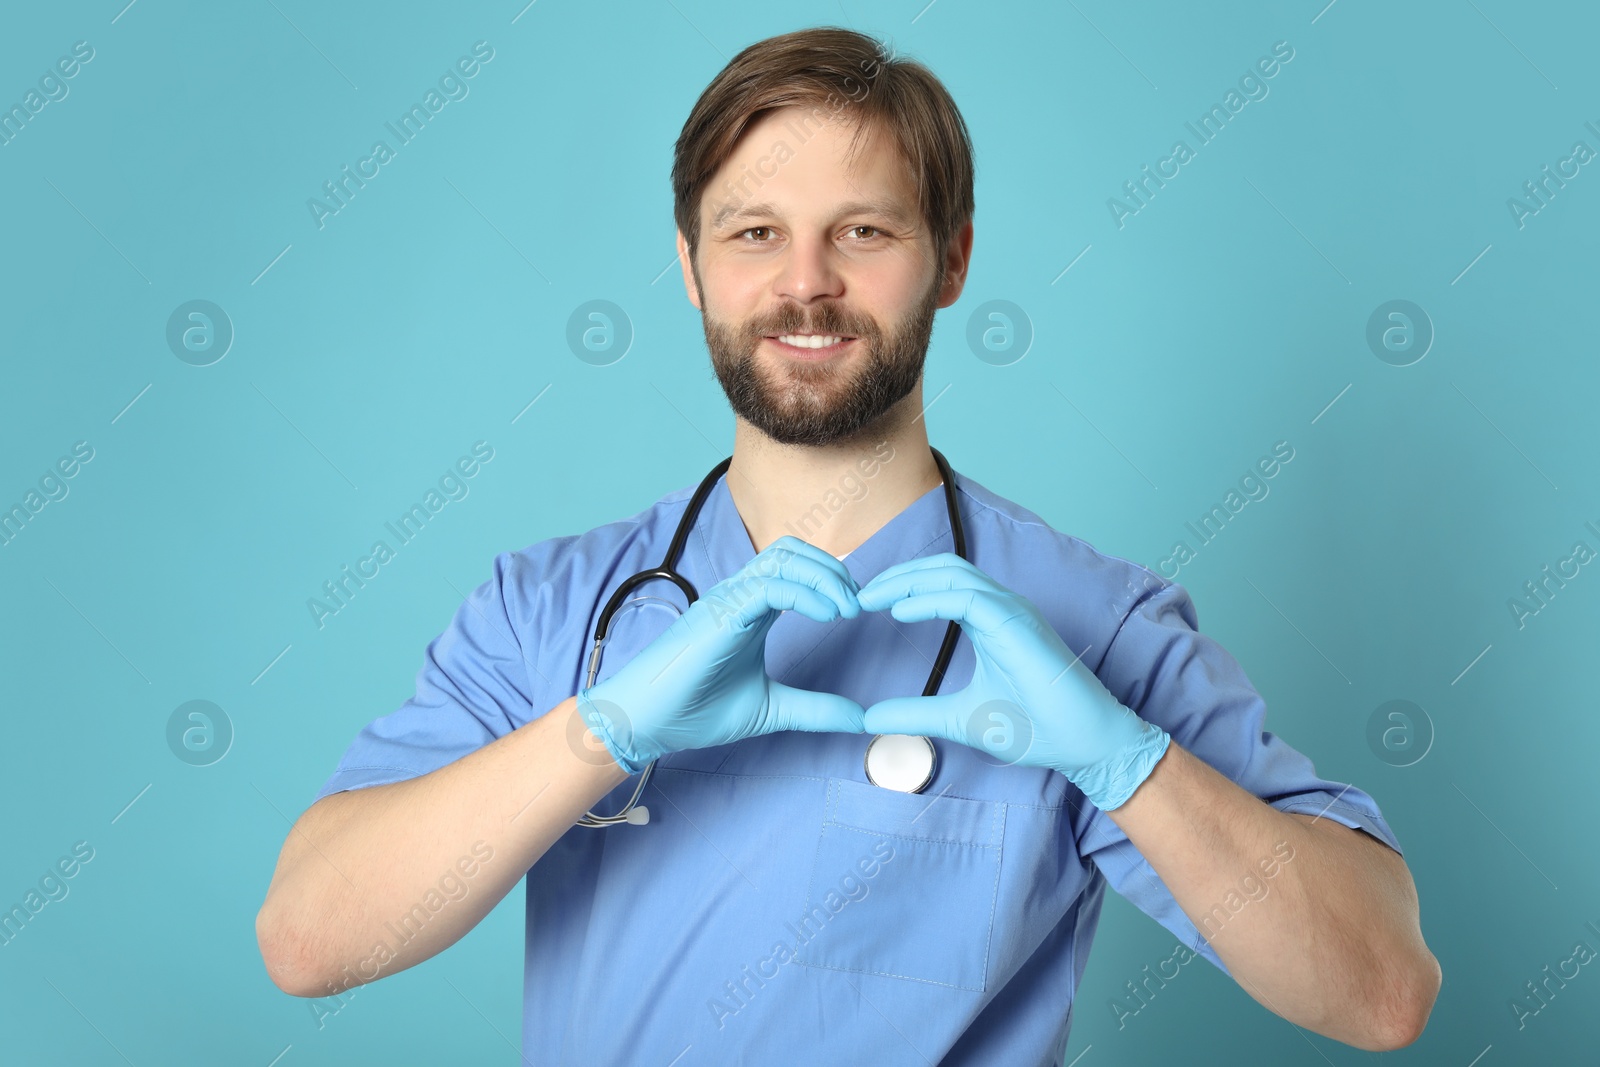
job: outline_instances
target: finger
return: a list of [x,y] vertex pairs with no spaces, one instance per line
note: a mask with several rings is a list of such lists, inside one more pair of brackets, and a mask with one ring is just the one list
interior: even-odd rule
[[775,548],[780,548],[795,555],[811,559],[833,574],[854,594],[858,588],[858,584],[843,561],[830,553],[795,536],[786,534],[780,537],[764,551],[771,551]]
[[785,535],[751,560],[739,574],[728,581],[742,585],[782,577],[809,585],[836,603],[842,616],[851,617],[859,616],[860,608],[856,599],[857,583],[840,561],[817,548],[789,535]]
[[[817,621],[832,621],[843,615],[853,617],[861,613],[853,591],[842,586],[835,576],[814,561],[797,555],[778,553],[764,559],[759,557],[736,574],[713,587],[710,594],[721,600],[726,608],[718,616],[733,614],[741,625],[748,628],[772,610],[795,610]],[[776,585],[789,586],[775,599],[771,598],[767,589]]]
[[905,560],[888,567],[876,575],[865,585],[860,588],[864,590],[880,582],[894,578],[905,573],[930,568],[948,566],[973,566],[960,556],[952,552],[947,552]]
[[792,610],[817,622],[833,622],[841,616],[837,603],[809,585],[781,578],[760,580],[751,586],[723,591],[720,596],[731,609],[731,618],[738,627],[748,629],[777,612]]
[[938,619],[957,621],[969,633],[990,634],[1019,614],[1020,609],[1016,600],[1011,596],[982,589],[962,588],[914,594],[890,604],[891,616],[900,622],[916,622]]
[[951,717],[958,704],[954,694],[944,695],[889,698],[867,707],[863,717],[864,732],[876,734],[904,734],[939,737],[945,739],[962,740],[959,735],[952,737]]
[[857,595],[857,600],[863,610],[871,611],[880,610],[906,598],[931,593],[953,590],[969,590],[992,595],[1005,595],[1008,591],[977,570],[952,566],[942,566],[903,573],[886,579],[881,577],[875,578]]
[[816,692],[792,687],[773,681],[769,687],[769,706],[774,730],[797,730],[811,732],[862,733],[864,710],[857,702],[836,694]]
[[939,589],[986,589],[995,592],[1006,592],[1005,588],[972,563],[951,552],[942,552],[937,555],[892,566],[862,587],[856,598],[865,593],[871,606],[861,605],[868,611],[876,611],[899,597],[905,597],[909,591],[924,592]]

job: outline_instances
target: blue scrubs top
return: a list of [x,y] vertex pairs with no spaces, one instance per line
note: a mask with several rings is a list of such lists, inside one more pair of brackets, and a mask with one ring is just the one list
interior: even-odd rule
[[[973,748],[936,738],[938,770],[922,795],[869,785],[862,762],[869,735],[785,732],[663,757],[640,801],[651,810],[648,826],[572,827],[527,873],[524,1054],[532,1065],[923,1062],[962,1065],[1059,1063],[1107,883],[1213,964],[1227,970],[1125,835],[1058,771],[1005,764]],[[1235,658],[1197,628],[1196,612],[1184,587],[1051,528],[1040,517],[956,474],[969,558],[988,576],[1031,600],[1118,699],[1250,792],[1283,811],[1319,814],[1400,848],[1373,799],[1356,787],[1319,778],[1308,758],[1262,728],[1266,707]],[[543,714],[580,689],[600,606],[625,576],[659,565],[694,488],[688,486],[624,520],[496,556],[493,572],[428,646],[412,700],[364,727],[318,795],[408,779],[437,769]],[[885,610],[825,624],[785,611],[765,643],[768,674],[789,685],[835,691],[868,706],[883,697],[921,693],[947,626],[944,620],[899,624]],[[861,586],[894,562],[953,550],[942,486],[923,494],[844,558]],[[709,495],[677,568],[703,593],[756,554],[723,478]],[[683,596],[661,580],[634,593],[659,599],[619,611],[599,676],[608,678],[669,624]],[[972,678],[973,646],[963,634],[940,691],[956,692]],[[631,777],[595,807],[613,813],[633,792]]]

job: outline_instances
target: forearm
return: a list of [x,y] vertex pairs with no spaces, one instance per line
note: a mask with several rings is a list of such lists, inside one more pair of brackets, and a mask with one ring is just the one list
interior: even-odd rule
[[1173,897],[1246,991],[1287,1020],[1359,1048],[1384,1049],[1408,1044],[1419,1033],[1437,992],[1440,972],[1419,931],[1416,892],[1404,862],[1388,847],[1329,819],[1283,813],[1247,792],[1174,743],[1128,802],[1108,813],[1163,880]]
[[[325,996],[413,966],[454,943],[483,918],[576,820],[627,777],[576,717],[574,698],[568,698],[548,713],[444,767],[415,779],[332,794],[311,806],[290,831],[257,921],[258,940],[270,977],[281,989],[299,996]],[[568,739],[577,737],[593,746],[580,756]]]

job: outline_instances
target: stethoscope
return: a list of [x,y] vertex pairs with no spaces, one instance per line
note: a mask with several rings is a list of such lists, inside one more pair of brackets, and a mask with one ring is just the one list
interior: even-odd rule
[[[612,617],[629,591],[648,580],[665,579],[677,585],[692,605],[699,597],[693,585],[674,568],[704,501],[733,460],[730,455],[714,467],[697,487],[659,568],[639,572],[622,582],[601,610],[588,663],[585,689],[595,684]],[[932,780],[937,762],[936,748],[927,736],[897,735],[875,735],[867,747],[863,762],[866,778],[874,785],[910,793],[921,793]],[[576,824],[593,828],[626,823],[642,825],[649,821],[649,809],[636,805],[653,772],[654,760],[643,768],[633,793],[622,809],[613,815],[599,815],[589,810]],[[964,529],[959,511],[953,474],[942,453],[929,447],[942,476],[955,554],[966,559]],[[958,622],[950,621],[922,695],[936,695],[962,630]]]

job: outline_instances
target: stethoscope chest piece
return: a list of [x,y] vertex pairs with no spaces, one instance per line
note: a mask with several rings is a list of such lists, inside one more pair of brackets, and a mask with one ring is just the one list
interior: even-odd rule
[[936,764],[936,751],[930,739],[919,735],[890,734],[886,735],[875,735],[867,747],[864,761],[866,780],[877,786],[910,793],[921,793],[932,780]]

